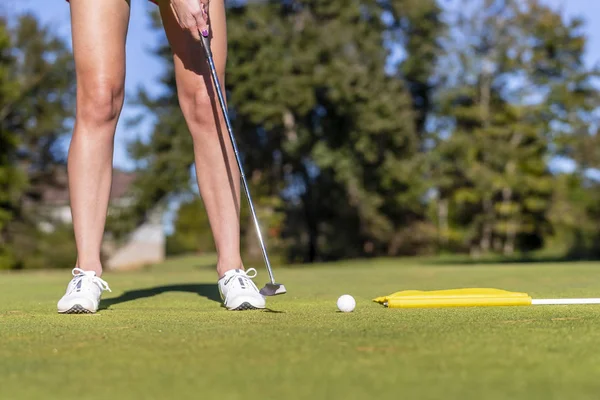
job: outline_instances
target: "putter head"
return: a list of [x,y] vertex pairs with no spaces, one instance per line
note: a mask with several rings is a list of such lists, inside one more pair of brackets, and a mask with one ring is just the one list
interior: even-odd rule
[[264,296],[274,296],[282,294],[284,294],[287,292],[285,287],[283,284],[273,283],[267,283],[260,291],[260,293]]

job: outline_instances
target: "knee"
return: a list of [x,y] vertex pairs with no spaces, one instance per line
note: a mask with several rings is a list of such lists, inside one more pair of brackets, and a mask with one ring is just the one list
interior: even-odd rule
[[111,123],[116,124],[123,105],[124,93],[124,88],[123,84],[117,84],[106,82],[98,82],[100,83],[83,84],[78,88],[77,107],[77,120],[95,126],[107,124]]
[[210,94],[203,88],[201,89],[185,91],[179,95],[179,100],[181,108],[187,123],[190,126],[193,137],[197,131],[201,132],[213,129],[216,125],[216,120],[217,116],[214,112],[214,108],[217,104],[218,99],[212,99]]

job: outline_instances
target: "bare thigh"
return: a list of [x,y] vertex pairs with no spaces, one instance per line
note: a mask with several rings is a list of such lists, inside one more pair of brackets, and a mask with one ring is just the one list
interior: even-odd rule
[[[201,42],[194,40],[191,35],[179,27],[179,26],[167,1],[160,4],[162,21],[173,53],[177,87],[179,97],[182,101],[182,108],[196,106],[206,106],[208,97],[214,98],[209,70],[203,51]],[[211,31],[211,48],[217,72],[222,86],[224,86],[224,76],[227,54],[227,38],[224,0],[213,0],[210,4],[209,12]],[[190,114],[194,111],[183,109],[184,113]],[[210,109],[205,109],[201,110],[210,113]]]
[[77,114],[78,122],[102,123],[109,119],[114,119],[120,110],[124,94],[125,66],[125,44],[130,13],[129,0],[71,0],[71,18],[74,56],[76,68],[77,86]]

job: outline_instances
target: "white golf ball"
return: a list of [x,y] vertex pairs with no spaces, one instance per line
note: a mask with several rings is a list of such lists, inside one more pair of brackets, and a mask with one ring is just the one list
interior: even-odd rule
[[356,305],[356,301],[355,300],[351,295],[346,294],[341,296],[340,296],[337,301],[337,306],[340,311],[345,312],[352,312],[354,309]]

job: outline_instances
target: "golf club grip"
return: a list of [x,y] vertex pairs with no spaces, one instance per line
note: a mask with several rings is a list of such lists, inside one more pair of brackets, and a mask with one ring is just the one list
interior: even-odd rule
[[202,46],[204,50],[206,56],[209,61],[212,60],[212,53],[210,47],[210,38],[208,37],[206,37],[201,34],[200,35],[201,39],[203,46]]
[[215,89],[226,125],[240,174],[242,183],[248,202],[260,245],[263,257],[271,283],[275,284],[274,278],[267,252],[262,235],[247,182],[237,146],[227,111],[227,107],[216,70],[210,47],[210,39],[201,35],[201,39],[207,60]]

